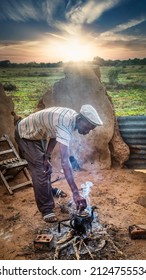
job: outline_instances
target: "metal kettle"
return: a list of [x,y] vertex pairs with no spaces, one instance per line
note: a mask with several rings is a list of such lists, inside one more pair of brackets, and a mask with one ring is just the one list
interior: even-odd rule
[[92,232],[92,222],[94,218],[94,214],[93,213],[96,208],[96,206],[92,206],[94,207],[91,207],[91,214],[87,211],[78,212],[74,214],[73,215],[70,221],[70,227],[73,228],[76,233],[76,234],[80,234],[87,235],[87,234]]

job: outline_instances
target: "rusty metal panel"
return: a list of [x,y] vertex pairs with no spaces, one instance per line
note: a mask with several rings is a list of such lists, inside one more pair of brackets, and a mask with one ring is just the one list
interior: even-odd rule
[[118,117],[117,119],[121,135],[123,139],[130,149],[130,155],[129,159],[125,164],[128,168],[137,169],[146,169],[146,116],[126,116],[124,117]]

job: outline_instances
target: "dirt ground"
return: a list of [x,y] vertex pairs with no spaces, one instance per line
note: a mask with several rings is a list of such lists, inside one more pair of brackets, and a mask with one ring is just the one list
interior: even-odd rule
[[[129,226],[134,225],[146,225],[146,173],[138,172],[133,170],[114,168],[110,170],[96,171],[96,168],[90,166],[85,171],[75,171],[75,179],[78,186],[80,188],[82,184],[88,181],[93,183],[90,194],[90,203],[97,206],[97,213],[100,224],[105,228],[116,246],[123,254],[119,254],[107,243],[105,247],[94,256],[95,259],[111,259],[144,260],[146,259],[146,239],[136,240],[132,240],[129,235]],[[34,239],[38,233],[48,230],[55,225],[45,223],[42,218],[36,206],[32,187],[28,187],[24,189],[15,190],[13,195],[10,195],[4,186],[1,181],[0,186],[0,260],[15,260],[19,259],[24,260],[54,259],[54,251],[39,251],[34,248]],[[72,197],[69,188],[65,180],[55,182],[53,186],[60,188],[67,192],[67,197],[59,200],[60,204],[66,206]],[[55,198],[56,210],[59,220],[69,217],[67,213],[62,213],[57,198]],[[67,255],[63,259],[74,259],[75,256]],[[90,256],[88,255],[81,257],[81,259],[90,259]]]

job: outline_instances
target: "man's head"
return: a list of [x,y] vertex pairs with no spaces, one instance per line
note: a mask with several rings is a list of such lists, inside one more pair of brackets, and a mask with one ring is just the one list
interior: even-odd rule
[[97,126],[99,126],[103,125],[103,123],[100,118],[96,110],[90,105],[83,105],[80,110],[80,112],[77,117],[76,122],[76,128],[80,134],[86,135],[87,134]]

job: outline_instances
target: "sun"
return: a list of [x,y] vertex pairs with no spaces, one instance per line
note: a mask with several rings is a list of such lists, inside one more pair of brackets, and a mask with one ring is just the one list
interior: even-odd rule
[[81,62],[79,61],[85,62],[92,61],[95,56],[97,56],[97,51],[98,51],[96,43],[91,36],[87,35],[70,36],[62,36],[50,33],[49,32],[49,36],[42,38],[40,47],[39,52],[40,54],[41,52],[43,59],[45,56],[45,60],[55,61],[72,62]]
[[60,50],[60,55],[63,57],[63,61],[67,62],[68,61],[76,61],[74,62],[81,61],[87,61],[93,59],[93,46],[88,42],[83,41],[78,39],[70,39],[65,42],[59,45],[58,46],[59,52]]

